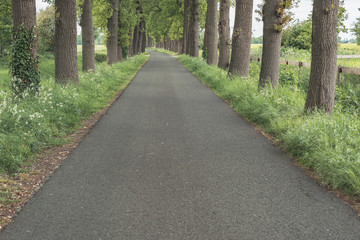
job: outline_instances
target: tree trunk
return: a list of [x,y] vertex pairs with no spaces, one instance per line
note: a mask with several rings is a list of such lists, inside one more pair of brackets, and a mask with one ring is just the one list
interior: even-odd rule
[[94,31],[92,19],[92,1],[90,0],[84,0],[84,1],[81,7],[82,8],[82,12],[80,20],[80,25],[82,29],[82,71],[85,72],[90,70],[91,71],[95,71],[95,50]]
[[118,62],[122,62],[123,61],[122,50],[122,45],[120,44],[118,44],[117,49],[117,60]]
[[141,32],[142,36],[141,51],[141,53],[144,53],[146,48],[146,23],[144,19],[142,21],[142,34]]
[[184,0],[184,15],[183,36],[182,48],[181,53],[184,54],[188,52],[186,51],[188,43],[187,43],[189,28],[189,12],[190,0]]
[[248,76],[249,72],[250,56],[251,38],[252,32],[252,20],[253,0],[236,0],[236,12],[234,28],[232,42],[232,47],[231,60],[229,68],[229,73],[232,74],[232,73],[237,74],[241,76]]
[[282,0],[274,0],[272,1],[267,1],[264,5],[264,11],[263,22],[264,20],[263,29],[263,44],[262,59],[260,77],[259,86],[263,87],[269,83],[271,83],[274,88],[277,88],[279,79],[280,59],[281,35],[281,30],[276,30],[274,25],[279,25],[282,19],[278,17],[276,10]]
[[76,6],[76,0],[55,0],[55,9],[56,13],[55,28],[55,82],[65,84],[70,81],[75,82],[79,82],[78,74],[77,51],[77,26],[76,19],[77,21]]
[[[36,1],[34,0],[21,1],[17,0],[12,0],[12,5],[13,23],[14,31],[17,31],[17,28],[23,23],[25,24],[24,25],[27,30],[32,30],[35,26],[36,28]],[[36,59],[37,57],[37,38],[35,38],[33,42],[31,47],[31,51],[33,55],[33,58]]]
[[107,61],[108,65],[111,65],[117,62],[117,55],[118,35],[118,0],[109,0],[109,2],[113,11],[112,15],[108,20],[107,24],[108,32],[109,35],[107,41]]
[[192,29],[190,29],[192,33],[191,36],[190,43],[191,41],[190,56],[196,57],[199,57],[199,37],[200,19],[199,4],[199,0],[193,0],[192,22]]
[[138,51],[138,50],[137,46],[138,48],[137,42],[138,44],[139,31],[138,24],[136,24],[134,28],[133,39],[132,43],[133,47],[132,49],[133,49],[132,51],[133,55],[136,55]]
[[207,25],[205,31],[206,33],[207,31],[207,63],[212,65],[216,65],[218,60],[218,39],[217,32],[218,34],[217,27],[217,12],[218,14],[217,5],[217,0],[207,0]]
[[224,69],[225,69],[229,66],[230,52],[230,30],[229,9],[230,7],[229,0],[220,0],[220,10],[219,31],[219,40],[220,44],[219,49],[219,60],[218,67]]
[[129,29],[129,42],[128,51],[128,55],[129,57],[133,56],[133,46],[132,41],[133,43],[133,38],[132,34],[133,36],[132,32],[133,33],[132,29]]
[[327,1],[319,0],[314,0],[313,6],[312,23],[312,54],[310,78],[309,86],[305,108],[307,110],[322,109],[331,114],[334,106],[337,65],[337,21],[339,4],[339,0],[331,0]]

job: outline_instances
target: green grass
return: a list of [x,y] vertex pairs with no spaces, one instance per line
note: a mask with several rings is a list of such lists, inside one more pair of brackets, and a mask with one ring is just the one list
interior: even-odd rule
[[[88,118],[97,111],[106,106],[119,90],[123,89],[132,78],[139,68],[148,58],[144,55],[139,55],[121,63],[116,64],[110,67],[104,63],[96,65],[96,73],[83,73],[79,72],[80,81],[79,85],[69,84],[66,86],[62,86],[55,83],[53,78],[54,74],[54,62],[53,57],[50,53],[49,55],[40,56],[39,67],[42,78],[40,92],[37,97],[28,97],[24,100],[16,99],[12,99],[12,95],[9,87],[10,77],[7,70],[4,66],[0,67],[0,173],[14,172],[36,153],[47,148],[60,145],[66,143],[66,135],[74,131],[78,128],[81,121]],[[81,66],[81,56],[79,56],[79,66]]]
[[[332,115],[320,112],[308,115],[304,114],[304,108],[306,92],[293,83],[280,85],[278,91],[270,88],[259,90],[258,85],[259,65],[253,62],[250,67],[250,73],[251,77],[247,78],[234,77],[230,80],[227,76],[227,72],[211,66],[200,60],[182,54],[178,59],[192,72],[218,95],[229,102],[234,109],[250,121],[258,125],[265,131],[273,135],[291,155],[297,158],[299,163],[314,170],[324,184],[328,184],[335,189],[340,189],[345,193],[360,196],[360,121],[357,112],[343,111],[342,105],[338,102]],[[301,76],[292,82],[300,81],[305,76]],[[288,68],[281,71],[286,75]]]

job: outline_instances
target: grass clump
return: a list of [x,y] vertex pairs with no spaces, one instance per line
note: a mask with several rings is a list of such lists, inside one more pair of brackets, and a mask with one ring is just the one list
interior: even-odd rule
[[281,83],[277,91],[269,87],[260,91],[258,87],[259,65],[251,62],[249,78],[227,77],[227,72],[209,65],[202,61],[182,54],[178,59],[203,82],[213,89],[215,93],[230,103],[235,110],[252,122],[257,124],[265,131],[272,134],[290,154],[297,158],[301,164],[314,170],[324,184],[328,184],[335,189],[340,189],[346,193],[360,196],[360,121],[356,111],[343,111],[341,103],[337,103],[334,112],[331,116],[322,112],[306,115],[304,109],[306,94],[303,81],[308,81],[305,75],[297,75],[293,70],[282,69],[283,79],[289,79]]
[[80,74],[80,84],[70,84],[63,86],[55,83],[53,79],[47,76],[53,76],[53,59],[48,56],[40,56],[40,70],[42,74],[42,79],[39,93],[35,96],[29,96],[25,99],[12,98],[11,88],[9,88],[10,76],[0,75],[0,86],[5,87],[0,92],[0,173],[12,172],[16,172],[23,163],[37,152],[50,147],[60,145],[66,142],[65,136],[69,133],[74,131],[78,128],[81,121],[88,118],[97,111],[106,106],[119,90],[123,89],[132,78],[139,68],[148,58],[144,55],[138,55],[128,60],[114,65],[110,67],[104,63],[96,65],[96,73],[84,73]]

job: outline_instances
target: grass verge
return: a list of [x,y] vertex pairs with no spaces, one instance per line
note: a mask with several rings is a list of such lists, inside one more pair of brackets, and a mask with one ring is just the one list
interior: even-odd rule
[[[12,98],[10,88],[5,88],[0,91],[0,173],[15,173],[24,163],[38,152],[51,147],[61,145],[67,142],[66,136],[78,128],[82,120],[89,118],[93,114],[106,106],[109,101],[114,97],[116,93],[125,87],[148,57],[144,55],[138,55],[126,61],[114,65],[110,67],[104,63],[96,65],[96,74],[84,73],[80,74],[80,84],[76,85],[70,84],[63,86],[54,83],[54,80],[45,76],[50,76],[52,60],[44,61],[40,67],[48,71],[43,71],[40,93],[35,97],[28,97],[24,100]],[[0,85],[7,86],[8,79],[0,78]]]
[[281,85],[277,91],[270,88],[258,90],[258,77],[241,78],[233,77],[230,81],[227,76],[227,72],[211,66],[200,60],[182,54],[178,59],[185,67],[206,84],[219,96],[229,102],[234,109],[250,121],[261,127],[266,132],[272,134],[285,150],[295,157],[300,164],[315,171],[318,180],[334,189],[339,189],[344,193],[360,198],[360,123],[359,116],[355,113],[349,113],[341,111],[341,107],[337,105],[334,112],[331,116],[321,112],[308,115],[304,114],[305,93],[293,85]]

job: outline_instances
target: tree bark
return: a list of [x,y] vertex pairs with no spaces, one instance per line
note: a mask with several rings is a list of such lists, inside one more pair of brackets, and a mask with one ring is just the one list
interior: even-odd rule
[[128,55],[129,57],[133,56],[133,43],[132,45],[133,39],[133,33],[132,29],[129,29],[129,42],[128,51]]
[[134,28],[133,39],[132,44],[133,48],[132,48],[133,50],[132,51],[133,55],[136,55],[138,51],[138,46],[137,42],[138,44],[139,32],[139,28],[137,23]]
[[190,47],[190,56],[197,57],[199,57],[199,36],[200,20],[199,1],[200,0],[193,0],[192,22],[192,28],[190,29],[192,33],[191,32]]
[[112,15],[108,20],[107,24],[108,32],[109,35],[107,41],[107,61],[108,65],[111,65],[117,62],[117,55],[118,35],[118,0],[109,0],[109,2],[113,11]]
[[260,76],[259,84],[262,88],[270,82],[274,88],[277,88],[279,79],[280,59],[281,35],[281,31],[275,30],[275,25],[279,25],[282,19],[277,16],[276,9],[280,5],[281,0],[275,0],[271,1],[267,1],[264,5],[264,10],[263,23],[264,21],[263,30],[263,43],[262,60]]
[[205,31],[207,34],[207,63],[212,65],[216,65],[218,61],[218,45],[217,16],[218,12],[217,7],[217,0],[207,0],[207,25]]
[[229,13],[230,5],[229,0],[220,0],[220,17],[218,29],[219,29],[219,58],[218,67],[224,69],[228,68],[229,66],[230,54],[230,26]]
[[312,54],[310,78],[308,92],[305,107],[306,110],[322,109],[331,114],[334,106],[335,90],[337,67],[337,20],[338,16],[339,0],[332,0],[326,1],[318,0],[314,0],[313,6],[312,23]]
[[181,53],[184,54],[188,52],[186,51],[188,43],[187,43],[189,28],[189,14],[190,0],[184,0],[184,15],[183,36],[182,48]]
[[[17,31],[17,28],[23,23],[25,24],[24,25],[27,30],[32,30],[35,26],[36,28],[36,1],[34,0],[21,1],[17,0],[12,0],[12,5],[13,23],[14,31]],[[37,57],[37,41],[38,41],[37,37],[36,37],[33,42],[31,47],[31,51],[33,55],[33,58],[36,59]],[[36,32],[35,35],[37,35]]]
[[79,82],[78,74],[77,51],[77,26],[76,19],[77,21],[76,6],[76,0],[55,0],[55,10],[56,12],[55,29],[55,81],[58,83],[65,84],[70,81],[75,82]]
[[92,1],[90,0],[84,0],[84,1],[81,7],[82,8],[82,12],[80,20],[80,25],[82,29],[82,71],[86,72],[87,71],[95,71],[95,48],[94,31],[92,19]]
[[249,72],[250,56],[251,38],[252,32],[252,20],[253,0],[236,0],[236,11],[234,28],[232,42],[232,47],[231,60],[229,68],[229,74],[237,74],[241,76],[248,76]]
[[142,27],[141,32],[142,38],[141,49],[141,53],[144,53],[146,48],[146,23],[144,18],[142,21]]
[[118,62],[122,62],[123,61],[122,50],[122,45],[118,43],[117,50],[117,60]]

